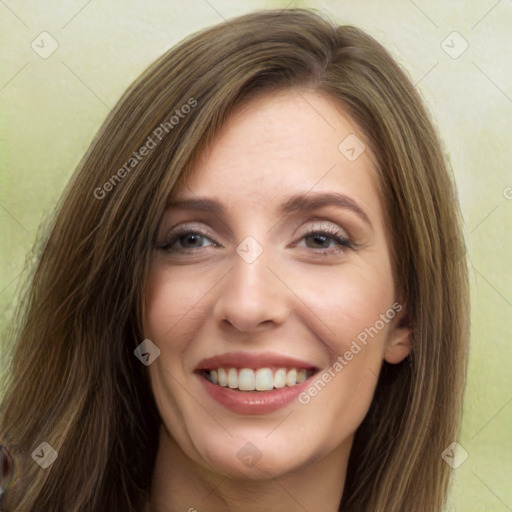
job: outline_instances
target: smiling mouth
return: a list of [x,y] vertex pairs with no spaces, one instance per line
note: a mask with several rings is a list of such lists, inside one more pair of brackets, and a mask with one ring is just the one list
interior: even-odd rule
[[292,387],[301,384],[317,372],[315,369],[308,368],[261,368],[257,369],[245,368],[221,368],[201,370],[201,375],[208,381],[218,386],[229,388],[235,391],[268,391],[288,387]]

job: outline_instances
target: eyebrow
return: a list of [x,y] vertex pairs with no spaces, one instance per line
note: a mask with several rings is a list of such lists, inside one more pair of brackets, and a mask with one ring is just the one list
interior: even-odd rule
[[[371,227],[372,225],[368,216],[364,210],[352,199],[347,195],[334,192],[310,192],[306,193],[301,193],[290,196],[279,208],[281,214],[292,213],[298,211],[310,211],[327,206],[337,206],[352,211]],[[225,210],[222,204],[213,199],[207,198],[185,198],[172,201],[168,203],[167,207],[209,212],[220,216]]]

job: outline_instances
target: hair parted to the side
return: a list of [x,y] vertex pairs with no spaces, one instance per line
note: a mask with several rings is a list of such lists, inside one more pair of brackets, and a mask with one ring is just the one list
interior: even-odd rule
[[[0,424],[0,443],[11,447],[17,460],[17,479],[5,494],[1,509],[8,512],[120,510],[137,512],[145,508],[157,447],[159,417],[145,369],[132,352],[141,341],[146,278],[160,220],[171,190],[184,179],[199,155],[213,140],[234,108],[255,95],[285,89],[320,91],[338,100],[365,133],[378,165],[380,192],[389,232],[395,281],[413,331],[413,352],[401,365],[383,365],[373,403],[354,440],[342,502],[343,512],[379,512],[440,511],[447,495],[450,469],[441,458],[442,451],[457,438],[466,366],[468,330],[467,273],[456,192],[435,132],[413,84],[381,45],[359,28],[335,25],[309,10],[293,9],[282,11],[262,11],[236,18],[194,35],[163,55],[127,90],[98,133],[65,192],[38,263],[22,311],[12,364],[8,374]],[[110,180],[150,138],[157,144],[100,197],[93,192]],[[45,440],[59,453],[56,461],[44,471],[31,459],[31,452]],[[192,100],[198,103],[157,141],[153,131]]]

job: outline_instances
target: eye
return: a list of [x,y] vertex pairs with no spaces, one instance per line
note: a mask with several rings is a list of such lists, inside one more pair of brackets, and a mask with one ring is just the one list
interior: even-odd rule
[[338,227],[327,225],[308,231],[300,240],[300,241],[304,240],[307,248],[314,249],[318,254],[327,255],[343,252],[346,249],[354,249],[355,245],[346,237],[346,233]]
[[[158,249],[168,252],[190,252],[210,246],[218,247],[219,245],[201,231],[197,229],[191,229],[188,227],[184,226],[183,229],[179,229],[175,231],[162,243],[158,245]],[[204,240],[211,242],[209,244],[203,245]]]
[[[320,254],[325,256],[337,253],[342,253],[346,249],[354,249],[355,245],[346,235],[345,231],[336,226],[317,224],[314,229],[309,230],[299,239],[299,243],[292,244],[297,246],[301,246],[300,242],[304,241],[303,248],[312,249],[315,254]],[[197,252],[208,247],[221,247],[221,245],[213,240],[209,234],[197,228],[193,229],[189,226],[183,226],[170,234],[162,243],[157,246],[157,249],[170,253],[192,253]]]

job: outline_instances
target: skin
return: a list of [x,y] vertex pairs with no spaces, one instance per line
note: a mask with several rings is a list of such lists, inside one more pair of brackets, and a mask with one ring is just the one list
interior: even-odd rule
[[[206,232],[206,236],[179,238],[168,251],[157,247],[151,267],[144,322],[145,336],[156,344],[162,353],[149,367],[151,385],[162,420],[151,494],[151,509],[159,512],[180,511],[278,511],[301,510],[329,512],[338,510],[353,438],[371,403],[383,359],[395,365],[410,353],[410,331],[401,325],[405,307],[378,332],[306,405],[296,400],[271,414],[239,415],[217,403],[205,391],[195,369],[201,359],[229,351],[274,352],[306,359],[325,372],[348,350],[357,336],[400,300],[394,287],[389,248],[389,227],[385,225],[378,192],[374,159],[368,148],[352,162],[337,147],[351,133],[364,142],[365,137],[339,104],[321,93],[288,91],[267,95],[238,108],[189,175],[183,187],[173,192],[171,200],[202,197],[217,199],[226,208],[222,215],[171,207],[165,213],[159,234],[159,247],[169,240],[177,224]],[[282,214],[278,207],[293,193],[337,192],[346,195],[366,213],[369,223],[351,209],[334,205]],[[249,264],[235,250],[247,236],[253,237],[264,252]],[[262,457],[252,468],[242,464],[236,453],[250,441]],[[355,244],[351,249],[340,245],[333,238],[318,238],[308,233],[327,228],[334,229]]]

